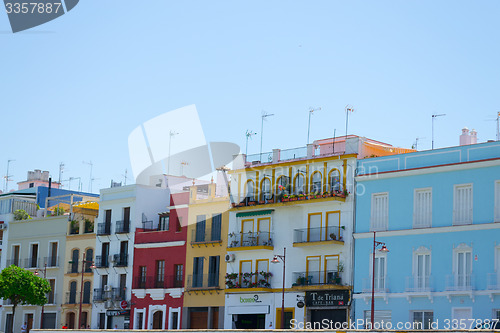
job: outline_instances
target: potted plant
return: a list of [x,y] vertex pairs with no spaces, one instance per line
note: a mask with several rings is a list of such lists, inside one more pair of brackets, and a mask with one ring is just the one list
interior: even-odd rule
[[332,240],[336,240],[337,238],[335,234],[336,233],[331,232],[333,233],[329,233],[331,234],[329,235],[331,239]]
[[301,193],[301,194],[298,195],[298,200],[305,200],[306,198],[306,196],[305,195]]
[[71,220],[70,223],[70,234],[78,234],[79,232],[79,222],[75,220]]

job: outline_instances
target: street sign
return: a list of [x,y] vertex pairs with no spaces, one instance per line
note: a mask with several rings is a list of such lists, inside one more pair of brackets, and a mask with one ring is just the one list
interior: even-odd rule
[[128,306],[128,302],[126,300],[122,300],[120,303],[120,307],[123,309],[126,309]]

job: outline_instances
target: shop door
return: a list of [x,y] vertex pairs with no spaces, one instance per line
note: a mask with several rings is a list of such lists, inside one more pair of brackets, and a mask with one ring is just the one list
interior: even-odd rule
[[44,313],[43,320],[43,327],[41,328],[50,329],[56,329],[56,313]]
[[218,308],[217,308],[212,308],[212,329],[218,329],[219,310]]
[[322,321],[326,319],[334,327],[335,323],[343,323],[347,321],[347,316],[346,309],[327,309],[323,310],[311,310],[311,321],[313,324],[317,322],[319,326]]
[[208,311],[194,311],[190,312],[190,329],[207,329],[208,315]]
[[33,314],[28,314],[26,315],[27,329],[27,333],[31,332],[30,331],[33,327]]
[[236,327],[236,329],[265,329],[265,314],[236,314],[238,315],[233,315],[233,320]]
[[163,313],[162,311],[156,311],[153,315],[153,329],[163,329],[162,325],[162,321]]

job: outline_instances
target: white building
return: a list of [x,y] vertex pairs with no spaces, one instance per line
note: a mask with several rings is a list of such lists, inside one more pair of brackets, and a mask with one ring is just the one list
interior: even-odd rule
[[99,210],[99,222],[96,229],[97,234],[96,241],[96,255],[94,277],[94,285],[92,317],[92,328],[106,328],[110,329],[115,327],[128,329],[130,321],[130,307],[135,230],[142,227],[144,222],[158,219],[158,213],[165,211],[169,203],[170,191],[164,188],[139,185],[129,185],[127,186],[115,187],[101,190],[101,198]]

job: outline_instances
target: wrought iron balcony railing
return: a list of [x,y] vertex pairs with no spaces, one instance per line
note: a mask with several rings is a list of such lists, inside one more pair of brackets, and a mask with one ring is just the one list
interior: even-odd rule
[[487,278],[487,289],[490,290],[500,290],[500,274],[494,273],[488,273]]
[[294,243],[301,243],[316,242],[336,240],[337,241],[343,241],[343,227],[336,225],[338,226],[333,226],[314,228],[294,229]]
[[109,267],[109,259],[107,255],[103,256],[99,255],[100,256],[96,256],[95,261],[95,266],[98,268],[105,268]]
[[321,285],[342,285],[341,273],[334,271],[316,271],[312,272],[311,271],[307,272],[292,272],[292,286],[298,286]]
[[433,277],[429,275],[430,276],[407,276],[406,279],[406,285],[405,290],[408,292],[429,292],[433,291]]
[[124,267],[128,266],[128,254],[114,254],[112,258],[113,264],[116,267]]
[[445,291],[471,291],[475,289],[475,276],[472,274],[454,274],[452,275],[447,275],[446,278]]
[[245,233],[239,232],[241,233],[230,233],[228,240],[228,247],[231,248],[245,247],[264,246],[273,246],[272,237],[273,239],[273,234],[269,232],[243,232]]
[[59,257],[57,256],[51,256],[49,257],[45,257],[44,259],[44,263],[46,263],[47,267],[59,267]]
[[135,278],[134,283],[134,289],[153,289],[157,288],[164,289],[175,288],[179,288],[183,287],[182,277],[174,276],[166,276],[162,277],[150,276],[140,276]]
[[372,291],[372,283],[374,280],[374,291],[377,293],[385,293],[389,292],[390,283],[390,279],[388,277],[384,276],[382,277],[376,277],[372,282],[372,278],[364,278],[363,281],[363,289],[362,289],[364,293],[367,293]]
[[97,234],[98,235],[110,235],[111,233],[111,222],[106,222],[104,223],[98,223]]
[[219,274],[195,274],[193,275],[189,275],[187,281],[186,290],[200,289],[219,289]]
[[124,288],[112,288],[111,294],[111,298],[116,301],[126,300],[126,287],[122,287]]
[[120,221],[116,221],[115,233],[117,234],[120,233],[129,233],[130,231],[130,221],[124,220]]
[[191,244],[199,244],[206,243],[221,242],[222,240],[221,233],[221,229],[214,229],[208,228],[204,230],[202,229],[196,229],[192,230],[191,240]]
[[106,293],[103,288],[94,288],[93,295],[93,301],[96,302],[101,302],[106,300]]

